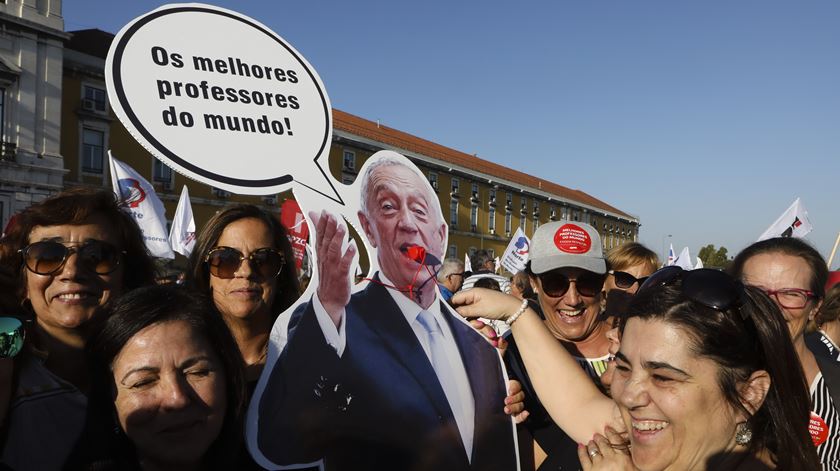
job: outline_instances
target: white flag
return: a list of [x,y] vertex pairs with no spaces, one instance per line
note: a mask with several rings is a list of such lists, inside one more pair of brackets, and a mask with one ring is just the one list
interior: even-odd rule
[[142,230],[145,244],[151,255],[155,257],[173,259],[174,255],[170,246],[166,229],[165,207],[156,194],[151,184],[132,168],[124,163],[114,158],[109,149],[109,160],[113,189],[120,200],[124,210],[133,216]]
[[510,272],[515,274],[520,271],[524,270],[529,258],[530,241],[519,226],[510,241],[501,259],[501,265]]
[[169,241],[172,249],[188,258],[194,247],[196,241],[195,224],[187,187],[184,184],[169,234]]
[[688,247],[684,247],[684,248],[674,262],[674,265],[680,266],[683,270],[692,270],[694,267],[689,251]]
[[465,269],[464,267],[465,272],[472,272],[472,268],[471,263],[468,252],[465,255],[464,263]]
[[670,244],[670,247],[666,263],[666,266],[669,266],[674,265],[676,260],[673,244]]
[[697,258],[697,262],[694,267],[694,269],[699,269],[704,268],[704,265],[702,261],[698,256]]
[[808,218],[808,212],[797,197],[795,201],[757,240],[760,241],[775,237],[790,237],[801,238],[810,232],[813,228]]

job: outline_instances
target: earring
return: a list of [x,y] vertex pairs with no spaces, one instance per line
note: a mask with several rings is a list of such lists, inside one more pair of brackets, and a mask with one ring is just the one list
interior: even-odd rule
[[735,440],[736,444],[744,446],[748,444],[752,438],[752,432],[747,422],[742,422],[737,424],[735,436]]

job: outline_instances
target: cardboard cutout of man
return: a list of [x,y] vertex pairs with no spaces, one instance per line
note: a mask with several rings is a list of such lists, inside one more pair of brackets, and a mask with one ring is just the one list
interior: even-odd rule
[[351,296],[349,272],[354,252],[352,246],[343,253],[341,247],[347,231],[336,216],[324,213],[315,222],[320,283],[312,299],[296,309],[290,320],[286,344],[271,371],[259,403],[257,442],[261,453],[276,464],[309,463],[323,458],[327,470],[517,470],[514,430],[510,418],[503,414],[505,391],[504,373],[494,348],[438,298],[435,280],[446,247],[447,231],[437,198],[421,172],[400,154],[382,151],[368,162],[361,177],[360,224],[376,253],[378,269],[365,289]]

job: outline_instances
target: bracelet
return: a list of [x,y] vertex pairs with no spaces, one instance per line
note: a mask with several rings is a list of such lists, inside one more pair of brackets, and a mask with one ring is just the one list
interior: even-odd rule
[[519,309],[506,320],[505,321],[506,325],[509,327],[523,314],[528,307],[528,301],[524,299]]

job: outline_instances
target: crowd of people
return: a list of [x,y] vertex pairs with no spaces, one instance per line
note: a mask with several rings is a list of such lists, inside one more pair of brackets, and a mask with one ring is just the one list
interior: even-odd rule
[[[460,259],[443,259],[446,229],[420,175],[386,159],[363,176],[371,192],[362,194],[361,226],[378,251],[378,268],[365,289],[353,295],[348,275],[355,248],[336,250],[348,232],[333,215],[314,215],[320,286],[290,314],[288,344],[270,362],[271,332],[279,316],[297,303],[302,292],[286,231],[274,216],[251,204],[233,205],[217,212],[198,234],[183,284],[156,285],[155,264],[145,248],[140,229],[108,190],[70,189],[22,211],[0,243],[0,306],[26,336],[22,348],[9,348],[16,336],[5,333],[0,366],[0,464],[11,470],[261,469],[245,445],[245,414],[251,400],[259,402],[260,419],[258,441],[261,454],[277,464],[310,464],[324,458],[326,469],[344,469],[701,470],[840,470],[840,286],[828,286],[828,269],[822,256],[802,239],[776,238],[758,242],[741,251],[726,270],[662,267],[656,254],[639,243],[627,243],[604,254],[598,231],[583,222],[550,222],[535,230],[527,269],[508,277],[497,274],[491,254],[481,249],[471,259],[472,274]],[[392,311],[411,312],[417,323],[395,324]],[[512,421],[516,423],[519,452],[508,449]],[[444,341],[450,360],[442,366],[437,343]],[[469,322],[451,322],[448,305]],[[416,242],[396,244],[400,234],[416,235]],[[266,384],[261,397],[254,394],[262,375]],[[405,257],[414,246],[424,246],[423,254]],[[418,371],[439,378],[425,384]],[[331,393],[329,412],[323,406],[325,391]],[[502,364],[510,384],[500,384]],[[423,213],[403,209],[419,203]],[[444,374],[460,379],[448,384]]]

